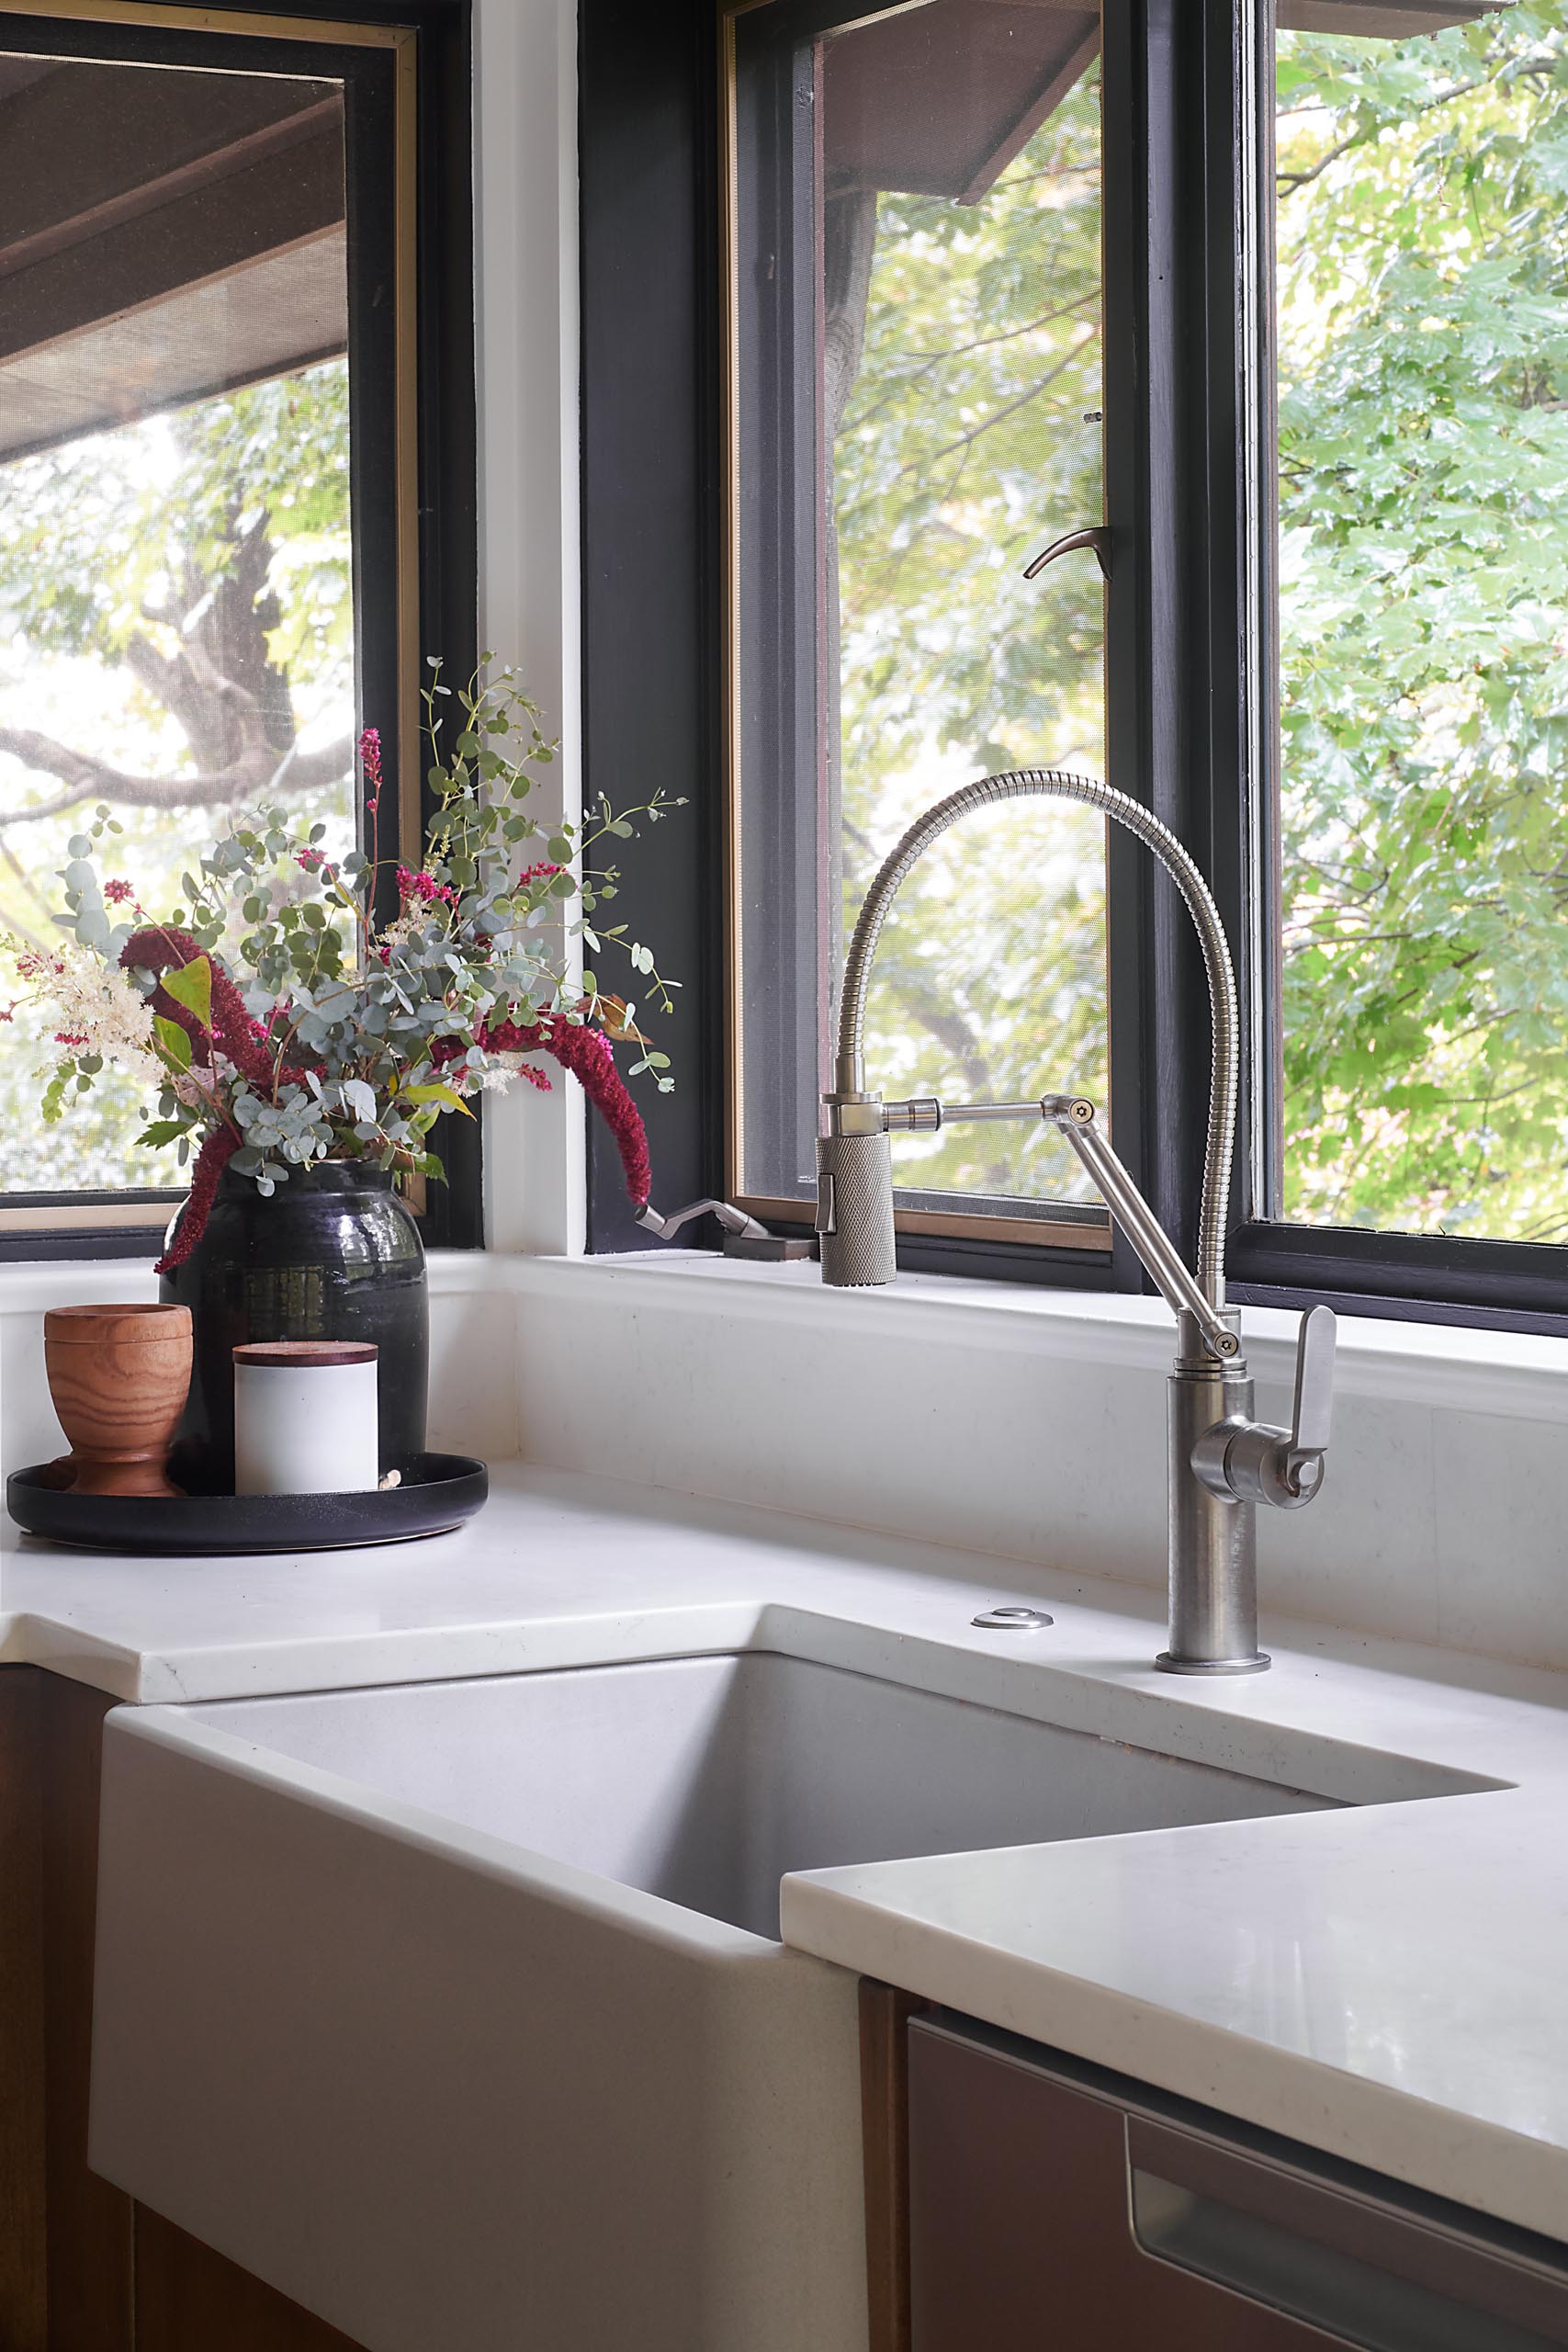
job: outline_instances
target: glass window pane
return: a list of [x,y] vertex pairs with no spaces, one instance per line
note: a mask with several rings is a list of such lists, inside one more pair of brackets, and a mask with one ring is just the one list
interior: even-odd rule
[[[931,0],[794,45],[767,39],[767,9],[742,19],[739,98],[739,701],[744,1191],[761,1198],[808,1194],[818,1091],[829,1081],[831,1006],[847,933],[876,865],[916,815],[966,779],[1029,763],[1104,771],[1102,593],[1092,555],[1076,554],[1026,584],[1022,569],[1049,537],[1102,518],[1099,12],[981,0]],[[868,1008],[868,1068],[885,1093],[997,1099],[1066,1086],[1106,1099],[1103,824],[1085,810],[1011,806],[973,820],[942,840],[906,886],[885,933]],[[1055,1134],[983,1126],[897,1140],[895,1160],[905,1204],[972,1210],[985,1195],[1017,1213],[1094,1196]]]
[[1282,1067],[1275,1108],[1279,1211],[1300,1221],[1519,1239],[1568,1238],[1568,836],[1563,791],[1568,712],[1568,48],[1560,0],[1446,7],[1444,29],[1424,34],[1396,0],[1280,0],[1277,102]]
[[[231,812],[271,797],[325,822],[340,854],[354,839],[355,641],[350,512],[343,95],[335,82],[0,55],[0,928],[26,954],[56,944],[68,842],[102,804],[123,828],[107,873],[131,877],[151,918],[166,917],[180,875]],[[174,1156],[134,1148],[146,1105],[133,1082],[100,1085],[51,1125],[38,1109],[51,1041],[26,1003],[15,1005],[0,1062],[0,1194],[179,1184]],[[0,1004],[25,992],[0,969]]]

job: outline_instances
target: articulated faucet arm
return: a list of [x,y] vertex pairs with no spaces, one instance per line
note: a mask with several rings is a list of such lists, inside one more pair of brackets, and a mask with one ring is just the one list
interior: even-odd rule
[[1093,1121],[1093,1106],[1086,1102],[1074,1103],[1070,1115],[1055,1121],[1126,1235],[1145,1269],[1175,1313],[1193,1317],[1209,1354],[1224,1362],[1239,1356],[1240,1340],[1220,1310],[1205,1296],[1130,1173]]
[[1210,1354],[1224,1362],[1239,1356],[1237,1333],[1205,1296],[1131,1174],[1099,1128],[1094,1104],[1085,1097],[1049,1093],[1031,1102],[976,1102],[949,1106],[934,1097],[911,1098],[880,1105],[880,1122],[885,1132],[935,1132],[951,1124],[1040,1118],[1065,1136],[1128,1238],[1148,1274],[1176,1314],[1192,1316]]

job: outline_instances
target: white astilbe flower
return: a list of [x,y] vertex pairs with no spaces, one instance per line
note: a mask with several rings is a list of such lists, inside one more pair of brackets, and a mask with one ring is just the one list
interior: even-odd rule
[[165,1074],[152,1045],[152,1004],[118,967],[107,965],[95,953],[65,944],[56,953],[30,949],[17,958],[18,971],[32,983],[36,996],[57,1021],[53,1042],[65,1052],[102,1056],[103,1060],[143,1086],[158,1087]]

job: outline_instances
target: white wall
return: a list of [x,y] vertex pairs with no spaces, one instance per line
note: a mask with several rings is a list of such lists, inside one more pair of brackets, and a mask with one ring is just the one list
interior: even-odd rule
[[[1165,1576],[1164,1375],[1170,1361],[1171,1320],[1162,1303],[905,1278],[890,1292],[823,1292],[811,1267],[763,1271],[668,1257],[517,1263],[520,1446],[527,1458],[897,1532],[998,1555],[1019,1589],[1046,1595],[1080,1572],[1160,1589]],[[1529,1663],[1568,1668],[1568,1341],[1343,1319],[1334,1439],[1325,1490],[1307,1510],[1258,1514],[1262,1611]],[[1243,1323],[1263,1415],[1288,1419],[1295,1317],[1249,1310]]]

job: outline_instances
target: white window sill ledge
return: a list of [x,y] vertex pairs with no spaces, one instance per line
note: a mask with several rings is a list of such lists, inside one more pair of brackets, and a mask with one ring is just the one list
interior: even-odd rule
[[[943,1345],[1038,1352],[1163,1374],[1169,1366],[1174,1325],[1161,1300],[1111,1293],[1076,1292],[907,1273],[884,1289],[827,1290],[814,1262],[762,1264],[726,1259],[715,1252],[666,1250],[598,1257],[493,1258],[490,1278],[523,1295],[599,1295],[613,1297],[629,1311],[710,1314],[767,1329],[810,1324],[825,1335],[877,1332],[927,1348]],[[1356,1317],[1339,1322],[1337,1396],[1398,1401],[1536,1421],[1568,1421],[1568,1339]],[[1292,1376],[1298,1317],[1284,1310],[1247,1307],[1241,1318],[1248,1364],[1260,1382],[1287,1383]]]
[[[157,1281],[148,1259],[85,1259],[0,1264],[0,1316],[40,1315],[52,1306],[78,1302],[109,1305],[147,1301],[157,1296]],[[495,1290],[498,1266],[512,1263],[479,1251],[453,1250],[431,1251],[427,1261],[433,1295],[448,1296]]]

